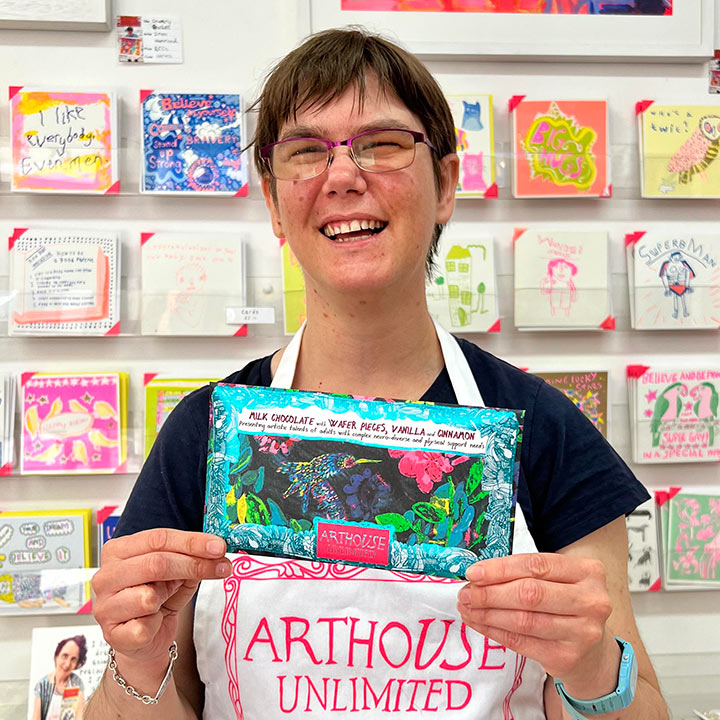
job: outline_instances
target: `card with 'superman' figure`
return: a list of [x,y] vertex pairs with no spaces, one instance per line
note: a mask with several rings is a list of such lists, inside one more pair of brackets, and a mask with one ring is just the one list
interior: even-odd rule
[[243,150],[246,140],[243,99],[238,93],[177,93],[140,90],[143,153],[142,160],[141,192],[167,194],[207,194],[245,197],[248,193],[248,177],[247,160]]

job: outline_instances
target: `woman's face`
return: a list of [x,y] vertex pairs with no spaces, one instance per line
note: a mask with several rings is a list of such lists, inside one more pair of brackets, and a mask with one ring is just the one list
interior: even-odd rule
[[80,651],[79,647],[76,642],[70,640],[63,645],[55,658],[56,679],[66,679],[77,667],[79,661]]
[[[296,181],[277,181],[277,201],[272,197],[267,178],[262,181],[275,235],[288,240],[305,273],[308,296],[312,293],[349,293],[361,297],[389,290],[401,293],[416,285],[424,292],[425,262],[435,224],[448,222],[453,208],[458,163],[456,154],[442,159],[443,189],[438,195],[432,166],[431,149],[420,142],[416,147],[414,162],[408,168],[384,173],[373,173],[360,170],[352,161],[346,147],[333,148],[334,158],[329,169],[318,177]],[[367,129],[396,127],[426,132],[418,118],[394,95],[383,95],[374,76],[367,76],[364,105],[360,108],[353,88],[325,107],[304,110],[282,127],[279,139],[295,136],[311,136],[338,142]],[[377,226],[370,230],[332,238],[344,226],[353,227],[353,220]]]
[[562,262],[558,262],[554,267],[552,273],[555,279],[562,281],[568,280],[571,276],[571,269],[568,263]]

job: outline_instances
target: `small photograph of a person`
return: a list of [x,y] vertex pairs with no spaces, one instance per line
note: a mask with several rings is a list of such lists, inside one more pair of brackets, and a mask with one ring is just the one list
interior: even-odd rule
[[556,258],[549,261],[546,274],[541,281],[541,292],[549,296],[550,309],[551,315],[555,316],[561,311],[569,317],[572,303],[576,300],[576,289],[573,279],[578,270],[576,265],[562,258]]
[[83,666],[87,658],[87,643],[84,634],[63,639],[57,645],[54,655],[54,670],[37,682],[33,690],[34,702],[32,720],[82,720],[85,702],[83,681],[75,671]]
[[689,317],[689,312],[686,302],[686,293],[692,293],[691,282],[696,275],[681,251],[675,251],[670,254],[669,259],[664,262],[660,268],[659,275],[662,280],[666,296],[672,296],[673,302],[673,318],[677,319],[679,314],[679,305],[682,304],[683,317]]

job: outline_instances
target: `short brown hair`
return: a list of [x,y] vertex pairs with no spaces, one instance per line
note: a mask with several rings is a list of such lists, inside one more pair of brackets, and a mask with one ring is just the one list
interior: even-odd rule
[[[454,123],[448,104],[437,82],[423,64],[412,54],[384,38],[359,27],[350,27],[345,29],[331,29],[312,35],[301,45],[278,62],[268,75],[260,96],[250,108],[258,110],[256,133],[253,139],[255,164],[260,176],[267,174],[267,169],[260,155],[260,148],[277,141],[282,125],[302,109],[315,107],[321,109],[343,94],[350,86],[356,89],[360,108],[364,101],[366,76],[370,73],[377,77],[381,92],[395,94],[422,123],[428,138],[438,152],[432,154],[436,186],[440,191],[441,177],[439,159],[456,151],[456,137]],[[427,268],[430,273],[443,225],[436,225],[427,259]],[[271,177],[273,195],[275,186]]]

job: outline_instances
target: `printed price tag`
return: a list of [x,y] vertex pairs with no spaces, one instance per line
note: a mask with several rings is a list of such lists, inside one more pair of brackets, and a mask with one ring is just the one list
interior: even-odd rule
[[275,309],[271,307],[228,307],[226,310],[226,323],[231,325],[254,324],[271,324],[275,322]]

